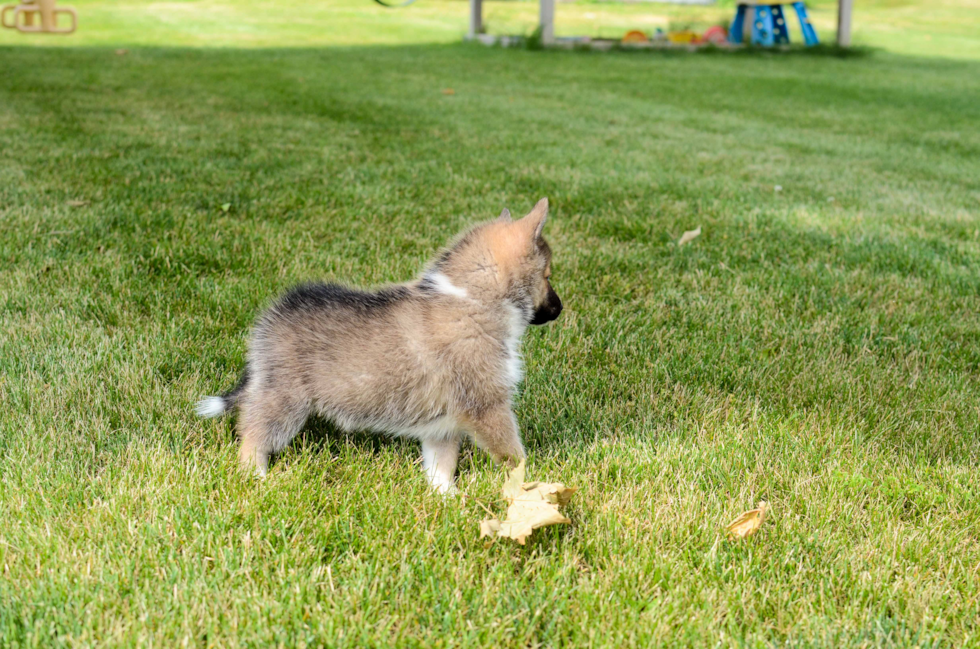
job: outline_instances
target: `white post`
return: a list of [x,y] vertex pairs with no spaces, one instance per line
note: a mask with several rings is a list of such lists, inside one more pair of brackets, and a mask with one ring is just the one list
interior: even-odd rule
[[470,18],[469,31],[467,37],[472,40],[476,38],[483,32],[482,17],[482,0],[470,0]]
[[838,14],[837,41],[838,46],[843,47],[849,47],[851,43],[851,36],[852,14],[853,0],[839,0]]
[[555,0],[540,0],[540,15],[541,37],[543,45],[552,45],[554,42],[554,27],[555,5]]

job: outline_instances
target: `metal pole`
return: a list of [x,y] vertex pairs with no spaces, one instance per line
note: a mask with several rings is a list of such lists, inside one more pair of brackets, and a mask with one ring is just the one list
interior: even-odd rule
[[552,45],[554,42],[554,27],[555,5],[555,0],[540,0],[540,20],[542,45]]
[[470,0],[470,22],[469,26],[468,39],[474,39],[483,32],[482,17],[482,0]]
[[849,47],[851,43],[852,9],[853,5],[853,0],[839,0],[838,15],[837,38],[837,44],[841,47]]

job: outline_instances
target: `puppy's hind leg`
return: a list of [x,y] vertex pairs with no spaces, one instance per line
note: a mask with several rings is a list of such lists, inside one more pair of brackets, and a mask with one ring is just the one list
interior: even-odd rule
[[500,404],[472,414],[468,417],[473,438],[477,445],[491,454],[494,459],[514,468],[526,455],[521,440],[516,418],[507,404]]
[[294,438],[308,417],[309,407],[301,404],[285,402],[276,399],[271,395],[258,395],[257,397],[245,399],[240,403],[241,417],[239,425],[240,449],[239,454],[242,467],[247,470],[254,470],[261,478],[267,474],[270,455],[280,451]]
[[446,439],[423,439],[422,444],[422,452],[423,466],[430,485],[433,489],[442,494],[451,494],[456,492],[454,480],[461,442],[459,437],[454,436]]

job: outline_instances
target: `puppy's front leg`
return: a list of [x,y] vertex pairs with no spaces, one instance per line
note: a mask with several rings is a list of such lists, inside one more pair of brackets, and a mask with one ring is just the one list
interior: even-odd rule
[[526,455],[521,441],[516,418],[508,405],[500,404],[479,412],[469,415],[472,433],[476,444],[491,454],[496,460],[507,464],[512,467],[517,465]]
[[437,492],[442,494],[455,493],[454,479],[459,453],[461,440],[457,437],[446,439],[426,439],[422,441],[422,452],[423,466],[430,484]]

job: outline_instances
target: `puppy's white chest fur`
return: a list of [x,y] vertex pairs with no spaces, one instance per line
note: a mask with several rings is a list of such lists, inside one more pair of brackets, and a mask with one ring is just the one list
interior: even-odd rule
[[503,374],[504,381],[512,391],[523,378],[523,362],[520,352],[520,344],[527,325],[523,314],[520,308],[508,301],[506,307],[508,315],[508,329],[505,341],[505,358]]

